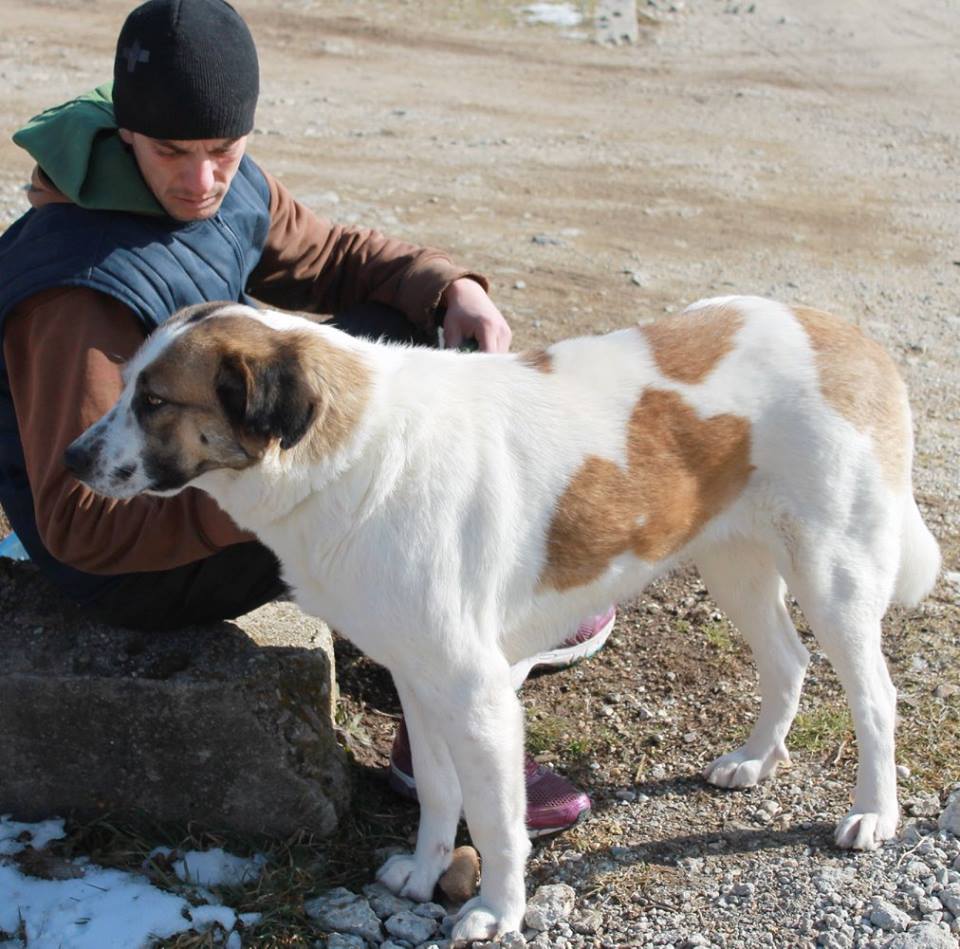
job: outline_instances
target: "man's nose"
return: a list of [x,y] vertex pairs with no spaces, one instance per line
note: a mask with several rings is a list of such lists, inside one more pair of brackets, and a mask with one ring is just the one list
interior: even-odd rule
[[193,163],[189,170],[189,188],[192,194],[201,195],[206,195],[213,191],[215,184],[215,174],[214,163],[207,158]]
[[64,463],[66,468],[76,477],[81,480],[90,474],[93,463],[93,455],[91,451],[79,444],[79,439],[69,445],[64,453]]

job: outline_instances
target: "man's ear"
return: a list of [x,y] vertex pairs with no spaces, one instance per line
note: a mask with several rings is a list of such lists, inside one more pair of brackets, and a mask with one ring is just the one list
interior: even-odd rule
[[133,145],[133,134],[130,130],[123,128],[119,128],[118,133],[120,138],[125,144],[129,145]]
[[215,381],[215,390],[229,420],[240,432],[260,442],[261,453],[269,439],[279,439],[281,449],[290,449],[304,437],[315,415],[316,405],[304,379],[300,362],[295,352],[281,352],[267,358],[259,358],[240,353],[228,353],[222,357]]

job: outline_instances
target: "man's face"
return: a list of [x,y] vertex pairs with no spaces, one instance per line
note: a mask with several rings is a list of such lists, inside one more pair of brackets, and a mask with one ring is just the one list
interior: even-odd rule
[[158,139],[124,129],[119,129],[122,140],[131,146],[143,177],[164,210],[177,221],[191,221],[207,219],[217,214],[245,151],[247,136],[231,139],[183,140]]

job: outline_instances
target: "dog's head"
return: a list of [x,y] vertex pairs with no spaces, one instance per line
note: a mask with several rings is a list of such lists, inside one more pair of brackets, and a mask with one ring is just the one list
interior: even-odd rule
[[124,388],[114,408],[66,448],[65,465],[79,479],[101,494],[122,499],[142,493],[174,494],[205,472],[217,469],[243,470],[261,461],[268,449],[288,450],[309,438],[319,452],[331,452],[346,437],[363,403],[364,371],[355,354],[334,344],[300,318],[255,310],[238,304],[205,304],[180,311],[152,334],[124,369]]

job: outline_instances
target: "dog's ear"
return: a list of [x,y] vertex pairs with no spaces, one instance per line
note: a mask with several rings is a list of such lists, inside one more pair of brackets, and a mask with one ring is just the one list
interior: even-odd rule
[[258,455],[270,439],[278,438],[282,449],[290,449],[304,437],[316,412],[315,402],[305,383],[297,353],[279,351],[268,357],[254,357],[241,352],[228,353],[222,357],[215,381],[215,390],[227,417],[236,428],[259,443]]

